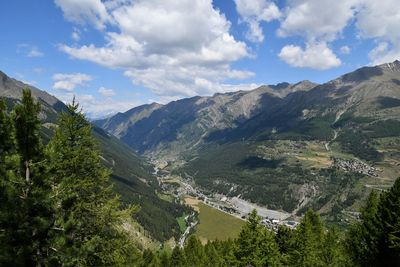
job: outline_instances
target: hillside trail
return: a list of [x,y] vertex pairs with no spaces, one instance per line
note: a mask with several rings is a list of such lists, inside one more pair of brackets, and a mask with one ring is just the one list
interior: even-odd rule
[[341,116],[345,113],[347,109],[342,109],[344,110],[339,110],[336,114],[335,120],[332,124],[332,128],[334,133],[334,135],[332,139],[325,143],[325,149],[328,151],[330,151],[330,144],[334,142],[338,136],[338,134],[340,130],[340,128],[336,129],[333,128],[333,126],[336,122],[340,120]]

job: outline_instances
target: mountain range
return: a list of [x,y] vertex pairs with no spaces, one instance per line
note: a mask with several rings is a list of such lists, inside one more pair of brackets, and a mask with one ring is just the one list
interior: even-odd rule
[[98,120],[93,123],[113,134],[140,154],[154,159],[168,162],[167,172],[192,181],[206,193],[238,196],[274,209],[300,214],[311,206],[333,220],[342,220],[339,215],[346,210],[354,210],[365,197],[370,188],[382,188],[391,183],[399,171],[400,101],[400,61],[390,63],[361,68],[323,84],[304,81],[294,84],[284,83],[262,86],[250,91],[240,91],[203,97],[198,96],[171,102],[165,105],[154,103],[137,107],[103,120]]

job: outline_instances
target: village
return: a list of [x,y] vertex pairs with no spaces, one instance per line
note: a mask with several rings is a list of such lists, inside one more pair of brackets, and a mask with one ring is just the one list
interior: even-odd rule
[[342,169],[346,171],[350,171],[366,175],[373,177],[378,177],[377,173],[378,169],[374,167],[372,167],[365,163],[357,159],[349,159],[347,160],[334,157],[333,158],[333,165],[338,168]]

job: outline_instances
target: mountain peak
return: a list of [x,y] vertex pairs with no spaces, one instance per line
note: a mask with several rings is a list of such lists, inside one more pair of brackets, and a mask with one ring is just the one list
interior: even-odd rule
[[398,60],[393,61],[395,62],[380,64],[382,65],[378,65],[378,67],[385,71],[394,72],[400,72],[400,61]]

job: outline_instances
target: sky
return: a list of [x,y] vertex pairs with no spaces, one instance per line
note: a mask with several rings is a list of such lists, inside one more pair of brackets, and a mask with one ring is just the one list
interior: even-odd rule
[[253,89],[261,85],[285,82],[295,83],[304,80],[323,83],[363,66],[380,64],[400,59],[400,0],[201,0],[2,0],[0,4],[0,27],[1,31],[0,48],[0,70],[12,77],[46,91],[65,102],[70,102],[75,95],[89,118],[101,118],[140,105],[155,102],[164,104],[179,99],[199,95],[203,96],[232,91]]

